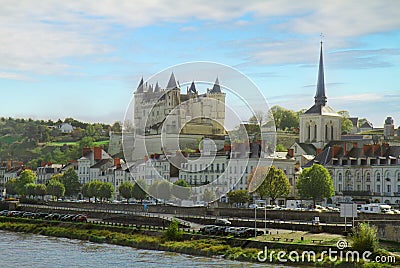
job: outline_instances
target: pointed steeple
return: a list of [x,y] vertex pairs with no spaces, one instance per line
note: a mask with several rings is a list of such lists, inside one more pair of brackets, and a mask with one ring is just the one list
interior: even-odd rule
[[173,89],[178,88],[178,86],[173,72],[172,72],[168,83],[166,89],[166,90],[170,90]]
[[218,77],[217,77],[212,89],[210,92],[213,93],[221,93],[221,90]]
[[136,91],[136,93],[143,93],[143,83],[144,85],[143,77],[142,77]]
[[154,89],[154,92],[160,92],[161,90],[161,88],[159,86],[158,82],[157,82]]
[[318,74],[318,79],[316,92],[315,99],[315,104],[325,106],[327,101],[327,98],[325,92],[324,72],[323,61],[322,41],[321,40],[320,56]]
[[197,92],[194,81],[191,83],[191,85],[189,89],[189,93],[197,93]]

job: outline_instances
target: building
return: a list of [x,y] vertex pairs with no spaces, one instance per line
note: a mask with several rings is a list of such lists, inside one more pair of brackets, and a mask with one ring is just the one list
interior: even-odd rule
[[300,115],[300,143],[311,143],[317,148],[323,148],[330,140],[340,140],[341,130],[341,116],[335,112],[332,108],[327,105],[327,99],[325,89],[323,58],[322,43],[321,41],[320,55],[317,86],[314,105],[307,110],[304,114]]
[[74,128],[71,124],[67,123],[63,123],[57,126],[57,127],[61,132],[62,133],[72,133],[74,129]]
[[54,164],[50,163],[48,164],[44,164],[36,169],[36,172],[37,178],[35,183],[41,184],[45,184],[49,181],[52,176],[60,173],[63,166],[64,165],[58,164]]

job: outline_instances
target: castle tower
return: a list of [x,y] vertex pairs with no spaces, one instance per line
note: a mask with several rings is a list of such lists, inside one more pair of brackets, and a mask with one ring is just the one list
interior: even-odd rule
[[393,137],[394,135],[394,121],[392,117],[387,117],[384,124],[384,137],[385,139],[389,139],[389,137]]
[[322,43],[321,41],[317,84],[316,93],[314,99],[314,105],[305,112],[304,114],[300,115],[300,143],[311,143],[317,148],[321,148],[332,140],[341,140],[341,116],[335,112],[332,108],[327,105],[327,99],[326,95],[324,71]]

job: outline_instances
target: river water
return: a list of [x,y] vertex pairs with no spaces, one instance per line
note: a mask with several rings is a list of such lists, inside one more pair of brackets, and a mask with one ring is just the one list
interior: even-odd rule
[[215,258],[196,257],[182,254],[158,251],[145,250],[141,250],[128,247],[104,244],[97,244],[85,241],[48,237],[39,235],[8,232],[0,230],[0,267],[14,268],[27,267],[31,268],[52,267],[66,267],[70,268],[79,267],[91,268],[108,267],[144,267],[148,268],[159,267],[183,267],[187,268],[192,267],[276,267],[276,265],[258,264],[238,262]]

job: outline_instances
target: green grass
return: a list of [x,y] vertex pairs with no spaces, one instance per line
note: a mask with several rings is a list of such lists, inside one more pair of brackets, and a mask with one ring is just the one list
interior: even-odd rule
[[[61,147],[65,145],[70,146],[78,145],[79,141],[71,142],[64,142],[60,141],[62,142],[52,142],[46,143],[46,146],[57,147]],[[108,145],[109,141],[110,140],[102,140],[104,141],[100,141],[94,142],[94,145],[97,146]]]
[[21,139],[22,138],[18,135],[5,135],[0,137],[0,143],[5,144],[11,144],[17,141],[20,141]]

